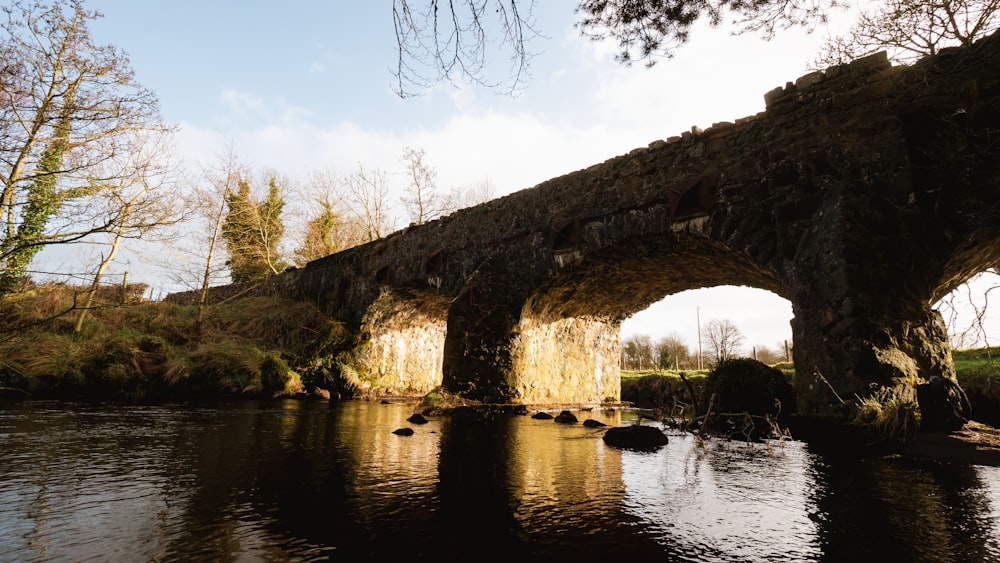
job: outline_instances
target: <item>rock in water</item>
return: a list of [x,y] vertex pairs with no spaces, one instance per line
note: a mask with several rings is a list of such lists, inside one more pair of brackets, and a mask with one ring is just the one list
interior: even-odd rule
[[530,418],[537,419],[546,420],[554,418],[550,414],[542,411],[540,411],[536,413]]
[[603,427],[607,425],[597,420],[592,419],[588,419],[583,422],[583,426],[590,428]]
[[410,436],[414,434],[414,430],[410,428],[405,427],[393,431],[393,434],[404,436]]
[[578,419],[572,413],[567,410],[563,410],[554,419],[556,423],[574,424],[578,422]]
[[407,421],[414,424],[426,424],[428,421],[424,416],[418,413],[415,413],[408,418]]
[[668,443],[668,438],[663,432],[653,426],[633,425],[632,426],[609,428],[602,438],[608,445],[619,448],[643,451],[654,451]]

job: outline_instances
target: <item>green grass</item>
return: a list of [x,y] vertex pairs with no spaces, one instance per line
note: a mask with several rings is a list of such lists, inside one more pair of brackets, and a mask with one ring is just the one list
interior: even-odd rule
[[709,370],[676,370],[657,369],[653,370],[621,370],[621,379],[632,379],[650,376],[654,376],[673,377],[678,379],[682,371],[687,377],[698,376],[704,376],[708,374]]
[[920,426],[920,417],[914,381],[899,381],[892,387],[881,387],[858,403],[855,423],[874,429],[881,439],[908,443],[917,433]]
[[966,350],[955,350],[953,354],[958,380],[961,386],[971,395],[977,395],[1000,405],[1000,347]]
[[82,332],[73,334],[74,314],[57,315],[71,308],[80,289],[52,283],[0,301],[0,387],[18,387],[40,397],[73,398],[98,398],[166,396],[260,395],[300,388],[299,377],[308,390],[320,386],[329,390],[336,386],[338,354],[351,347],[355,336],[310,303],[262,297],[245,298],[207,308],[200,335],[195,332],[196,307],[147,302],[122,304],[107,300],[89,314]]
[[974,377],[982,374],[991,375],[995,375],[1000,372],[1000,347],[992,347],[988,348],[984,348],[960,350],[953,350],[952,353],[956,371],[959,375],[960,381],[963,376],[970,376]]
[[1000,347],[993,347],[967,350],[953,350],[953,357],[959,383],[966,393],[973,406],[973,418],[978,421],[1000,427]]

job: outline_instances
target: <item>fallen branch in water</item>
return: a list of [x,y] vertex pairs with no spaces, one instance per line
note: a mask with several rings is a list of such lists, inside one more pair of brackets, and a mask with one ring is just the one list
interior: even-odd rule
[[827,386],[843,407],[848,405],[840,396],[829,381],[826,379],[818,369],[814,370],[814,375],[827,385]]

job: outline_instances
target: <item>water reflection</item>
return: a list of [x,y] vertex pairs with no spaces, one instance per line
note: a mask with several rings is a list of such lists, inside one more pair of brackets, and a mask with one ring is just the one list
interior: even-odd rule
[[838,457],[817,460],[815,501],[821,512],[821,546],[828,561],[843,560],[864,555],[910,561],[1000,561],[1000,522],[996,512],[1000,497],[982,476],[991,475],[994,482],[998,476],[996,468],[900,458],[871,460]]
[[815,524],[808,518],[813,508],[808,496],[813,485],[808,469],[809,457],[803,450],[804,444],[791,441],[783,446],[714,441],[703,446],[688,436],[674,436],[670,455],[628,453],[623,463],[629,494],[627,509],[642,515],[649,528],[656,531],[658,541],[691,560],[734,561],[814,561],[821,553],[816,541]]
[[[414,405],[353,402],[333,405],[291,402],[231,402],[212,406],[134,406],[24,403],[0,411],[0,561],[284,561],[401,557],[422,560],[474,555],[577,561],[636,556],[681,561],[839,561],[862,557],[914,561],[1000,561],[1000,468],[894,459],[869,459],[812,451],[805,443],[759,445],[710,441],[707,449],[687,436],[673,435],[668,446],[654,453],[622,451],[604,445],[601,430],[522,417],[492,416],[433,418],[426,426],[406,423]],[[596,411],[576,414],[615,425],[636,423],[629,412]],[[414,435],[402,438],[391,431],[404,426],[414,427]]]

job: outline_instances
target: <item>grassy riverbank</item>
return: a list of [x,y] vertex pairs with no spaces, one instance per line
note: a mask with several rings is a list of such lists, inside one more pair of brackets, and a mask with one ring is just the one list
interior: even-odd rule
[[246,298],[207,308],[198,331],[196,307],[146,302],[123,296],[109,288],[101,293],[102,304],[89,311],[80,333],[74,331],[80,289],[61,285],[47,285],[17,294],[0,304],[0,387],[25,390],[34,397],[73,398],[208,398],[218,396],[262,396],[309,393],[321,388],[335,393],[347,391],[335,364],[344,360],[343,351],[354,346],[353,335],[309,303],[268,298]]
[[[1000,347],[952,351],[959,383],[968,395],[973,407],[972,419],[1000,428]],[[656,409],[666,413],[680,413],[684,406],[692,403],[691,392],[681,378],[681,372],[665,370],[622,371],[622,400],[631,402],[638,407]],[[707,370],[683,372],[697,400],[702,400]],[[789,362],[772,366],[782,371],[789,383],[794,381],[794,367]]]

